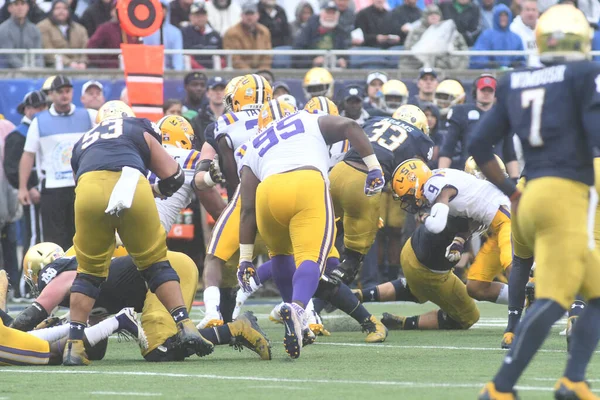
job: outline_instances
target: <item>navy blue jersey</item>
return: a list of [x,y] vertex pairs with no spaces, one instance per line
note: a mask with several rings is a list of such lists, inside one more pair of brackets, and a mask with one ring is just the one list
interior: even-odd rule
[[446,259],[445,255],[446,249],[452,242],[458,233],[465,233],[469,231],[469,220],[465,218],[449,216],[446,228],[439,234],[432,233],[426,229],[424,224],[419,225],[413,233],[411,237],[411,245],[419,262],[428,268],[435,271],[447,271],[452,269],[456,263],[453,263]]
[[[110,314],[114,314],[126,307],[132,307],[138,312],[142,311],[147,291],[146,284],[130,256],[115,258],[111,261],[108,277],[106,281],[102,284],[100,293],[94,305],[94,309]],[[38,288],[40,292],[57,276],[61,273],[67,271],[77,271],[78,264],[75,257],[69,257],[67,258],[61,258],[45,266],[40,273],[38,279]],[[61,306],[68,307],[70,294],[68,294],[60,304]]]
[[[404,161],[411,158],[420,158],[425,161],[429,161],[433,154],[433,148],[434,144],[431,139],[414,125],[388,117],[374,117],[366,121],[363,127],[364,131],[370,139],[374,152],[382,168],[386,182],[389,182],[394,171],[397,166]],[[355,149],[351,148],[345,155],[344,160],[351,161],[362,162],[362,158]]]
[[503,77],[498,85],[496,106],[486,114],[476,129],[469,148],[478,163],[485,163],[493,157],[489,150],[493,144],[515,132],[522,142],[528,180],[549,176],[559,177],[581,182],[590,185],[594,185],[593,157],[600,144],[600,65],[589,61],[580,61],[564,64],[559,64],[542,68],[511,72]]
[[122,118],[105,120],[85,134],[81,138],[74,146],[71,161],[71,165],[77,179],[84,173],[94,171],[120,171],[126,166],[139,170],[142,174],[146,175],[150,159],[150,151],[143,132],[148,132],[161,142],[161,136],[158,130],[148,119],[128,117]]

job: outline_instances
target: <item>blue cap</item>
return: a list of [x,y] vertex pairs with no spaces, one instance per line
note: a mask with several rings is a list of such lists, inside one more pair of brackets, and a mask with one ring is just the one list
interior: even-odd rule
[[364,96],[363,91],[360,87],[352,85],[344,88],[342,93],[344,101],[346,101],[350,99],[351,98],[356,98],[362,101],[362,100]]
[[222,77],[218,76],[214,77],[212,77],[208,80],[207,85],[207,89],[212,89],[218,86],[223,86],[224,88],[227,84],[229,82]]

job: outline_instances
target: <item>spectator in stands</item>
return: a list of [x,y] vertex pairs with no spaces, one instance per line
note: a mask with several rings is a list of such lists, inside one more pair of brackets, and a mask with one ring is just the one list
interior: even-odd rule
[[208,20],[212,27],[222,36],[223,36],[228,29],[238,23],[241,19],[240,17],[242,12],[240,6],[236,4],[232,4],[232,0],[213,0],[205,3],[208,13]]
[[283,95],[290,94],[291,94],[291,91],[289,87],[286,83],[282,81],[277,81],[279,82],[274,82],[272,86],[273,90],[273,98],[275,99]]
[[211,78],[208,82],[208,89],[207,94],[208,102],[202,107],[200,109],[197,116],[191,121],[195,133],[196,139],[195,148],[201,148],[201,147],[205,140],[204,133],[206,129],[211,123],[215,123],[218,118],[224,113],[224,103],[223,105],[224,90],[227,84],[226,80],[219,76]]
[[[168,6],[170,15],[169,20],[170,24],[176,27],[181,29],[189,25],[190,20],[191,7],[195,0],[172,0]],[[204,3],[204,0],[201,2]]]
[[255,72],[255,74],[257,74],[263,77],[264,77],[272,86],[275,81],[275,77],[273,73],[270,69],[261,69]]
[[577,0],[575,6],[581,10],[584,14],[586,16],[587,20],[594,23],[598,23],[600,19],[600,2],[597,0]]
[[[222,49],[222,39],[218,32],[216,32],[208,22],[208,16],[204,0],[193,4],[190,9],[190,25],[182,28],[183,44],[184,49],[205,50]],[[213,69],[213,57],[209,55],[194,55],[192,64],[197,63],[193,67]]]
[[[353,3],[351,8],[350,0],[334,0],[336,6],[340,14],[339,16],[338,25],[345,33],[349,35],[351,31],[355,28],[355,21],[356,15],[353,8]],[[323,7],[327,6],[332,0],[326,0],[322,6]]]
[[[468,50],[464,38],[457,29],[454,21],[450,20],[442,21],[442,16],[438,6],[431,4],[425,10],[421,19],[421,24],[414,28],[409,34],[405,43],[405,49],[415,52],[414,56],[409,56],[401,60],[401,65],[407,68],[412,68],[416,69],[424,66],[428,66],[443,69],[465,69],[468,65],[468,56],[453,56],[448,54],[449,51],[456,50]],[[432,52],[438,54],[427,54]]]
[[270,31],[271,37],[271,44],[273,48],[283,46],[291,45],[292,41],[290,26],[284,9],[276,4],[276,0],[260,0],[258,5],[259,15],[259,23],[265,26]]
[[493,28],[493,9],[496,4],[496,0],[481,0],[479,5],[480,11],[480,23],[482,31]]
[[36,115],[29,127],[23,153],[19,166],[19,199],[22,205],[31,205],[33,201],[30,194],[28,184],[33,165],[37,155],[40,168],[45,174],[42,184],[41,201],[41,207],[43,234],[44,240],[53,242],[66,249],[72,246],[73,236],[75,232],[74,213],[75,184],[70,162],[72,146],[87,132],[95,125],[96,111],[77,107],[72,103],[73,93],[73,88],[70,80],[64,76],[59,75],[54,79],[51,89],[54,93],[54,101],[49,110],[43,111]]
[[[250,0],[242,6],[242,16],[241,21],[227,30],[223,38],[223,48],[234,50],[271,50],[271,35],[268,29],[263,25],[258,22],[259,16],[257,4]],[[244,55],[234,55],[232,58],[232,67],[236,69],[270,69],[272,60],[272,56],[267,56],[257,51],[256,54]]]
[[163,111],[164,115],[175,115],[182,116],[183,106],[182,102],[180,100],[176,99],[167,99],[163,105]]
[[420,20],[422,12],[420,8],[417,5],[417,0],[405,0],[402,4],[393,9],[389,15],[387,23],[391,29],[390,33],[400,36],[400,41],[398,44],[403,45],[409,32],[413,29],[415,24]]
[[[39,23],[37,26],[40,31],[44,49],[81,49],[86,48],[88,40],[87,30],[81,24],[74,22],[71,18],[69,6],[67,0],[54,0],[48,17]],[[87,57],[82,54],[68,54],[62,55],[62,64],[67,67],[74,69],[85,69],[87,66]],[[45,62],[46,66],[56,68],[56,59],[53,53],[45,56]]]
[[401,39],[399,35],[389,34],[391,27],[388,27],[387,23],[390,22],[396,23],[396,21],[390,21],[388,17],[390,12],[385,8],[386,4],[386,0],[373,0],[373,4],[363,9],[356,15],[355,28],[360,28],[364,36],[364,43],[352,42],[356,45],[362,45],[370,47],[385,48],[399,44]]
[[368,74],[366,81],[367,85],[367,97],[363,101],[363,107],[365,110],[374,109],[382,109],[382,98],[383,96],[381,90],[383,85],[388,81],[388,77],[384,72],[375,71]]
[[103,85],[99,81],[95,80],[89,80],[83,84],[81,96],[80,100],[83,106],[88,109],[97,110],[106,102],[103,91]]
[[[27,14],[27,19],[34,24],[36,24],[46,18],[46,14],[37,4],[35,0],[26,0],[29,7]],[[2,23],[10,18],[11,14],[10,15],[9,6],[13,2],[6,0],[0,10],[0,23]]]
[[188,110],[197,111],[207,102],[206,93],[207,81],[207,77],[204,73],[195,71],[187,74],[184,78],[184,89],[186,93],[186,96],[182,102],[184,107],[184,112]]
[[[161,0],[161,2],[163,13],[163,21],[161,27],[151,35],[147,36],[142,39],[143,43],[147,45],[163,45],[165,50],[183,50],[183,40],[181,30],[169,22],[169,5],[168,0]],[[183,70],[183,57],[182,53],[165,55],[165,70]]]
[[448,2],[440,3],[440,8],[444,19],[452,19],[455,23],[458,30],[463,36],[466,42],[469,47],[473,46],[478,37],[481,32],[479,7],[470,0],[453,0]]
[[[477,40],[472,50],[504,50],[521,51],[524,49],[521,37],[510,30],[509,25],[512,18],[512,13],[508,7],[503,4],[499,4],[494,9],[494,28],[484,31]],[[471,59],[470,67],[477,69],[507,67],[519,67],[525,65],[525,60],[524,56],[472,56]]]
[[92,36],[100,25],[111,20],[111,13],[113,0],[93,0],[93,1],[84,12],[80,20],[81,24],[87,29],[88,37],[92,37]]
[[[120,24],[118,20],[116,6],[116,0],[113,0],[111,12],[111,20],[100,25],[89,39],[87,46],[88,48],[103,49],[119,49],[121,44],[125,38],[125,43],[139,43],[139,38],[128,35],[121,29]],[[91,64],[98,68],[119,68],[119,60],[118,55],[91,55],[88,57],[90,65]]]
[[301,29],[305,26],[307,22],[314,14],[314,9],[308,1],[302,1],[296,6],[295,17],[295,21],[290,25],[291,29],[291,33],[292,41],[293,42],[299,33]]
[[427,67],[420,70],[417,82],[418,93],[414,96],[410,97],[408,103],[417,106],[422,109],[426,105],[433,103],[435,92],[439,82],[436,70],[429,67]]
[[[535,29],[539,15],[538,9],[537,0],[523,0],[521,4],[521,13],[513,21],[510,26],[510,30],[519,36],[522,40],[524,49],[527,50],[533,51],[537,48],[535,38]],[[538,54],[529,56],[528,61],[528,66],[536,67],[541,65]]]
[[[347,49],[350,44],[350,35],[339,25],[340,13],[335,1],[328,1],[321,10],[319,14],[311,17],[295,40],[294,49],[320,49],[324,50],[339,49]],[[323,56],[294,56],[294,63],[296,68],[300,68],[321,67],[325,61]],[[346,57],[338,57],[337,61],[337,65],[342,68],[346,68],[347,62]]]
[[[0,48],[7,49],[22,49],[41,48],[42,44],[41,35],[39,30],[32,22],[27,19],[29,4],[26,0],[7,0],[10,17],[0,25]],[[8,54],[0,57],[0,67],[9,68],[22,68],[24,65],[24,55],[18,54]],[[36,56],[36,66],[42,67],[43,61],[42,56]]]
[[364,93],[361,87],[354,85],[348,85],[343,90],[341,94],[342,96],[342,104],[340,109],[342,109],[340,115],[356,121],[358,124],[363,125],[366,120],[370,118],[370,113],[363,108],[363,103]]
[[438,165],[439,155],[439,150],[443,143],[445,131],[440,130],[439,128],[441,120],[440,117],[440,109],[432,103],[422,103],[420,107],[426,115],[428,121],[428,125],[430,130],[429,135],[434,143],[433,151],[431,160],[429,160],[428,165],[431,169],[436,169]]

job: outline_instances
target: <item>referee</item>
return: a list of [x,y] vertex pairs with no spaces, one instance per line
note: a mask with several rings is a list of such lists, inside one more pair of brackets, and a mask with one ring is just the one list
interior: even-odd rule
[[42,181],[41,198],[42,236],[44,241],[53,242],[66,249],[72,246],[72,240],[75,232],[74,211],[75,184],[70,163],[72,148],[82,135],[93,127],[97,111],[77,107],[72,103],[73,89],[71,81],[66,76],[58,75],[53,80],[50,89],[52,104],[49,109],[36,115],[28,130],[23,153],[19,165],[19,201],[24,205],[30,205],[32,201],[28,188],[28,183],[34,163],[37,157],[38,175]]

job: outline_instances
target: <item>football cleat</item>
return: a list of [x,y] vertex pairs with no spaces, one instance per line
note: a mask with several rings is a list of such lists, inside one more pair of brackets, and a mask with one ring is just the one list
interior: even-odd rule
[[406,317],[399,316],[388,313],[383,313],[381,321],[384,326],[391,330],[401,330],[404,328],[404,324],[406,319]]
[[237,290],[236,297],[236,304],[233,311],[232,316],[232,320],[236,320],[239,315],[240,315],[241,311],[241,309],[247,300],[252,294],[253,293],[248,293],[243,290],[241,288]]
[[314,332],[309,328],[304,328],[303,331],[303,347],[313,344],[316,340],[316,336]]
[[299,358],[303,343],[303,330],[305,323],[305,314],[303,309],[296,304],[285,303],[280,310],[280,314],[285,328],[284,345],[285,349],[289,356],[293,359]]
[[7,274],[5,270],[0,270],[0,310],[5,311],[6,309],[6,304],[8,288],[8,279]]
[[232,341],[230,345],[241,351],[242,347],[246,347],[259,355],[262,360],[271,360],[271,346],[267,337],[258,324],[257,319],[252,312],[246,312],[229,325],[232,337]]
[[505,332],[503,336],[503,338],[501,342],[501,348],[504,349],[510,349],[514,340],[515,335],[514,334],[513,332]]
[[478,400],[514,400],[519,399],[515,391],[509,393],[501,392],[497,391],[493,382],[488,382],[481,391],[478,396]]
[[316,336],[330,336],[330,332],[327,331],[324,327],[322,319],[316,311],[312,310],[308,311],[307,309],[308,320],[308,324],[310,329],[314,334]]
[[64,350],[63,355],[63,365],[68,366],[83,366],[91,364],[86,353],[83,340],[67,340]]
[[178,332],[176,339],[179,346],[184,349],[186,357],[195,353],[196,354],[201,357],[211,354],[214,349],[214,345],[202,336],[191,320],[188,318],[177,323]]
[[574,382],[565,377],[561,377],[557,382],[554,387],[555,393],[554,399],[559,400],[596,400],[600,399],[600,397],[597,396],[592,392],[588,383],[584,381],[580,382]]
[[285,303],[281,302],[283,303],[281,303],[274,307],[269,316],[269,320],[275,323],[279,324],[283,324],[283,320],[280,313],[281,308]]
[[137,315],[132,307],[122,309],[119,313],[118,312],[115,316],[119,323],[119,328],[118,332],[136,341],[136,342],[142,350],[147,350],[148,346],[148,341],[140,321],[137,320]]
[[388,330],[386,326],[384,326],[382,322],[378,320],[375,316],[371,315],[371,317],[367,319],[362,323],[361,322],[362,331],[368,333],[365,341],[368,343],[373,343],[384,342],[386,339],[388,334]]
[[216,313],[209,312],[205,314],[205,316],[197,325],[197,329],[199,330],[201,329],[214,327],[221,326],[224,324],[223,318],[220,312],[217,311]]

